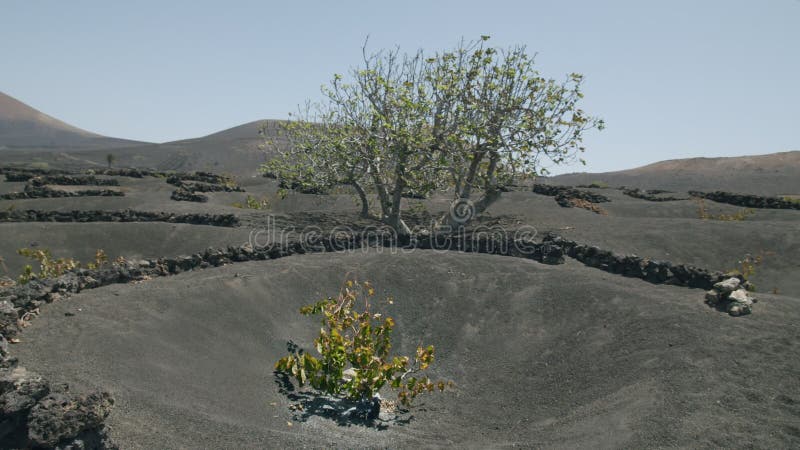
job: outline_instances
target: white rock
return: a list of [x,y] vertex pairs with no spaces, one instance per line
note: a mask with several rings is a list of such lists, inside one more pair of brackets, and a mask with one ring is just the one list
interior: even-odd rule
[[714,284],[714,289],[724,296],[738,289],[741,281],[737,278],[732,277],[723,281]]
[[737,289],[730,294],[728,298],[731,302],[740,303],[747,306],[752,306],[753,302],[748,293],[745,289]]
[[727,309],[728,313],[732,316],[737,316],[749,314],[751,311],[751,307],[745,304],[737,302],[733,302],[729,304]]

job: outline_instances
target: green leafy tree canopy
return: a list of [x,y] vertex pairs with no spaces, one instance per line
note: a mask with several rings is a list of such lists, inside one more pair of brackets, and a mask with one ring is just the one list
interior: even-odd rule
[[587,115],[579,106],[583,76],[572,72],[561,82],[541,77],[524,45],[502,49],[488,46],[489,36],[482,36],[478,41],[460,43],[455,49],[427,55],[421,50],[413,54],[401,54],[399,49],[369,53],[362,47],[362,65],[349,71],[347,78],[338,74],[322,89],[323,102],[309,103],[281,127],[287,139],[285,146],[271,145],[277,156],[262,166],[262,170],[300,186],[326,188],[336,185],[352,185],[360,200],[362,215],[369,215],[371,202],[377,203],[381,212],[378,218],[402,234],[409,231],[402,219],[402,196],[408,191],[424,195],[439,189],[449,189],[455,201],[468,201],[473,210],[467,220],[484,210],[498,198],[502,189],[517,180],[547,172],[544,163],[561,164],[572,161],[584,150],[583,135],[587,130],[604,128],[602,119]]

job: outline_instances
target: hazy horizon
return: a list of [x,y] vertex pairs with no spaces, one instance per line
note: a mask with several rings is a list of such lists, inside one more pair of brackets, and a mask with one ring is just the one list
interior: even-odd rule
[[358,63],[364,38],[369,34],[371,50],[398,45],[405,51],[451,48],[462,37],[471,39],[487,33],[495,46],[527,45],[543,75],[557,79],[572,71],[586,75],[584,110],[607,120],[608,129],[586,135],[586,165],[559,166],[553,173],[618,171],[667,159],[765,154],[799,149],[795,121],[800,92],[795,79],[800,70],[799,34],[800,0],[773,0],[769,2],[705,2],[700,6],[687,1],[643,5],[636,2],[572,2],[567,6],[552,2],[499,2],[490,9],[476,2],[408,2],[393,7],[362,2],[293,5],[243,1],[214,7],[210,2],[117,4],[85,1],[43,4],[9,3],[0,18],[0,49],[5,69],[0,75],[0,91],[71,125],[108,136],[154,142],[196,138],[259,119],[283,119],[306,99],[319,99],[319,86]]

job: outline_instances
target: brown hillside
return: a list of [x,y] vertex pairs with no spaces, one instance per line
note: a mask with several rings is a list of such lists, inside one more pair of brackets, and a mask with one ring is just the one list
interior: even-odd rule
[[67,124],[5,94],[0,91],[0,150],[20,148],[55,149],[88,148],[109,148],[140,144],[142,142],[106,137]]
[[752,156],[680,159],[663,161],[633,169],[603,173],[575,173],[562,175],[551,178],[552,183],[574,185],[602,182],[614,187],[623,185],[651,189],[668,189],[677,191],[698,190],[720,190],[765,195],[780,195],[800,193],[800,151],[785,152]]

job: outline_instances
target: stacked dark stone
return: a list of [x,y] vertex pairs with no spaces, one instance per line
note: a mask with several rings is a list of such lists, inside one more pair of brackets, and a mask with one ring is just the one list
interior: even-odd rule
[[196,193],[201,192],[244,192],[244,189],[239,186],[232,183],[228,178],[214,174],[205,172],[197,172],[193,173],[175,174],[167,176],[166,183],[179,187],[171,195],[171,200],[182,201],[204,202],[208,201],[208,196]]
[[0,195],[0,199],[11,200],[42,198],[88,197],[102,196],[104,197],[117,196],[125,196],[124,192],[105,189],[99,190],[64,191],[50,188],[46,186],[36,185],[28,183],[25,187],[24,191]]
[[213,184],[224,184],[229,182],[229,178],[208,172],[195,172],[191,173],[186,173],[172,174],[167,177],[167,183],[177,186],[180,186],[185,181],[195,181]]
[[180,186],[182,188],[192,192],[245,192],[245,190],[239,186],[235,185],[221,184],[215,184],[203,182],[184,181]]
[[639,278],[655,284],[667,284],[683,286],[694,288],[709,289],[716,283],[728,278],[724,273],[717,271],[713,272],[690,265],[679,264],[642,257],[635,255],[620,255],[608,250],[604,250],[597,247],[579,243],[550,235],[545,237],[545,242],[550,242],[554,245],[560,245],[566,255],[575,259],[588,266],[601,269],[608,272],[625,276]]
[[197,194],[193,192],[184,189],[173,190],[170,197],[172,200],[179,201],[204,202],[208,202],[208,196],[201,194]]
[[11,182],[26,182],[37,175],[27,172],[10,171],[6,170],[5,173],[6,181]]
[[109,176],[121,176],[135,178],[142,178],[146,176],[151,176],[155,177],[160,176],[166,176],[166,174],[161,173],[147,170],[139,169],[119,168],[121,169],[108,169],[98,170],[94,172],[97,174]]
[[89,175],[48,175],[46,176],[39,176],[30,178],[29,182],[34,186],[55,185],[84,185],[107,186],[119,186],[119,181],[114,179],[102,179]]
[[643,190],[636,188],[625,188],[621,191],[626,195],[635,198],[649,201],[658,202],[686,200],[686,198],[682,198],[670,196],[660,196],[660,194],[669,193],[669,191],[659,190]]
[[13,210],[11,211],[0,211],[0,222],[162,222],[231,227],[239,225],[239,219],[231,214],[176,214],[161,212],[137,211],[133,210],[111,211],[94,210],[80,211]]
[[10,288],[0,291],[0,440],[2,448],[55,448],[108,449],[116,447],[107,436],[103,424],[110,411],[114,401],[108,392],[94,392],[84,395],[71,393],[67,384],[52,384],[37,374],[26,370],[10,352],[9,343],[20,333],[20,323],[26,313],[35,309],[37,305],[53,299],[52,288],[36,281],[29,284]]
[[570,199],[578,199],[587,201],[591,203],[599,203],[610,202],[609,198],[603,195],[577,189],[570,186],[562,186],[538,184],[533,184],[533,192],[541,195],[545,195],[555,197],[555,201],[562,207],[574,207]]
[[746,194],[740,194],[721,191],[708,192],[694,191],[688,191],[691,196],[703,198],[721,203],[725,203],[737,206],[752,208],[777,209],[791,209],[800,210],[800,201],[792,201],[776,197],[769,197]]

